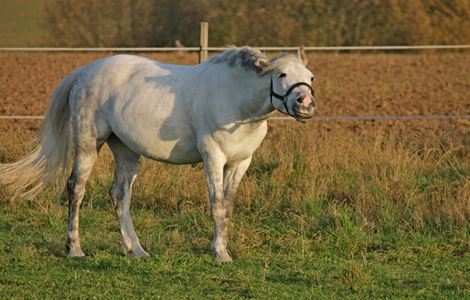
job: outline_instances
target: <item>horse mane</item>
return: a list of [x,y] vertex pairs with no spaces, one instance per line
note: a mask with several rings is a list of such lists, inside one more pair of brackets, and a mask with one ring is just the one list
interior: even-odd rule
[[276,69],[279,67],[291,62],[303,64],[301,60],[298,56],[288,53],[281,53],[274,57],[269,60],[266,66],[262,69],[262,73],[264,74]]
[[[240,66],[247,71],[253,71],[260,75],[262,75],[279,67],[289,62],[295,61],[296,62],[301,62],[297,56],[290,54],[282,53],[270,59],[258,49],[246,46],[240,47],[231,46],[229,49],[221,53],[210,58],[207,62],[214,64],[225,63],[232,67]],[[257,63],[259,59],[264,60],[265,65],[261,66]]]

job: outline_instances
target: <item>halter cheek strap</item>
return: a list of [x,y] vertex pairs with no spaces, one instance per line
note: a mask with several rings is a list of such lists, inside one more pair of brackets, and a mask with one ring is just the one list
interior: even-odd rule
[[[271,77],[270,90],[270,95],[271,105],[275,108],[280,112],[287,115],[291,116],[297,119],[294,114],[290,114],[287,103],[289,95],[291,94],[294,89],[300,86],[307,86],[310,91],[312,95],[314,95],[314,91],[310,84],[309,84],[305,82],[298,82],[290,86],[284,95],[280,95],[276,93],[273,89],[273,77]],[[282,101],[283,104],[286,111],[287,112],[284,112],[276,108],[273,103],[273,97],[274,97]]]

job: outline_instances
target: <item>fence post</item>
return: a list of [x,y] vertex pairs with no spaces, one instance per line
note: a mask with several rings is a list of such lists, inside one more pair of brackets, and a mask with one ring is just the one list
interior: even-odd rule
[[208,49],[207,51],[208,45],[208,30],[209,26],[208,22],[201,22],[200,25],[200,46],[199,59],[199,63],[203,62],[203,61],[207,60],[208,56]]

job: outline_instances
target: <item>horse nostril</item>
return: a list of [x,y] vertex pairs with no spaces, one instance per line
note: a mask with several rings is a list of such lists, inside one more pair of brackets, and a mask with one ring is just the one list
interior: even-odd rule
[[304,98],[302,96],[298,96],[300,97],[296,98],[296,102],[298,103],[302,103]]
[[317,104],[316,103],[316,99],[314,98],[311,104],[313,108],[316,108]]

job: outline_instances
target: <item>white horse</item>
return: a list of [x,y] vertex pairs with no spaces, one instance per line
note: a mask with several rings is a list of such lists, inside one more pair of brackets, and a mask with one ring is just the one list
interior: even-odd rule
[[0,166],[0,183],[10,185],[24,197],[33,197],[50,183],[65,184],[69,163],[74,153],[73,169],[66,185],[69,204],[68,228],[66,245],[69,257],[84,257],[79,240],[79,208],[85,192],[85,185],[101,147],[107,142],[113,154],[116,166],[110,195],[116,210],[126,250],[135,257],[149,256],[139,243],[129,212],[132,185],[136,177],[140,155],[159,161],[176,164],[191,164],[203,162],[208,185],[212,213],[215,225],[212,248],[217,261],[232,261],[227,249],[227,229],[232,213],[233,198],[240,181],[250,164],[254,151],[259,147],[267,132],[267,121],[274,109],[300,120],[311,118],[315,108],[315,101],[311,84],[314,78],[298,56],[282,54],[269,60],[258,50],[247,47],[238,48],[234,47],[199,65],[188,66],[170,65],[136,56],[121,55],[100,59],[71,73],[63,80],[55,91],[40,133],[39,145],[31,154],[16,162]]

